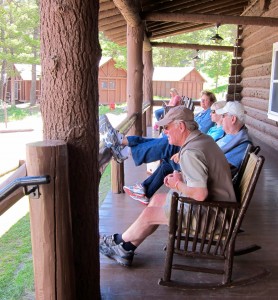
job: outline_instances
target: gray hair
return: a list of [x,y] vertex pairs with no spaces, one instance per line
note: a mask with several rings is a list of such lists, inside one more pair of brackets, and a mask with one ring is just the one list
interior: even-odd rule
[[179,120],[175,120],[175,124],[177,125],[182,122],[183,123],[184,123],[187,129],[191,132],[197,129],[198,129],[198,123],[195,121],[194,120],[190,121]]

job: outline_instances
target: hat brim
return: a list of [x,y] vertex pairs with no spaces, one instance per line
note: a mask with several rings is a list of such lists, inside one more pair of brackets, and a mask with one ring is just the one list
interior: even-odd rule
[[164,117],[164,118],[160,120],[157,122],[156,121],[156,125],[160,126],[164,126],[167,125],[173,121],[174,120],[170,120],[166,117]]
[[223,108],[222,108],[215,110],[216,114],[221,115],[229,112],[227,110],[224,106]]

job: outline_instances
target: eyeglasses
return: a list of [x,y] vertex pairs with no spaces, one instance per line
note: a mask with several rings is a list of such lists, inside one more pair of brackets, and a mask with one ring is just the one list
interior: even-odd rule
[[224,118],[227,116],[230,116],[229,113],[224,113],[226,114],[222,114],[221,117]]

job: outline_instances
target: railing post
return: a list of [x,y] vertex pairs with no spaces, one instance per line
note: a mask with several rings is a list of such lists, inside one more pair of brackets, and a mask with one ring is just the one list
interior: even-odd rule
[[113,158],[111,161],[111,188],[113,193],[121,193],[123,192],[124,180],[124,163],[117,163]]
[[40,186],[39,191],[40,195],[38,199],[32,199],[30,196],[30,217],[34,271],[36,299],[75,299],[74,271],[71,222],[70,206],[68,172],[68,156],[66,142],[52,140],[27,144],[26,149],[26,158],[27,176],[50,175],[51,179],[50,184]]

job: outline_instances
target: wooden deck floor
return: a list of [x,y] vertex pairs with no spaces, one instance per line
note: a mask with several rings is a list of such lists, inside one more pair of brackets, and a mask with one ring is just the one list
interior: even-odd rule
[[[233,277],[236,281],[244,276],[249,277],[259,273],[263,269],[270,273],[251,284],[213,290],[181,290],[160,286],[156,283],[162,277],[165,255],[163,250],[167,237],[167,226],[161,226],[152,236],[148,237],[138,249],[131,268],[126,268],[119,265],[114,261],[100,255],[101,279],[101,287],[102,299],[178,299],[187,297],[187,299],[205,299],[209,298],[216,299],[236,299],[240,298],[249,299],[277,299],[278,289],[278,187],[278,163],[276,157],[277,152],[267,150],[262,146],[261,154],[265,156],[266,161],[250,207],[242,227],[245,231],[236,245],[250,245],[255,243],[263,247],[262,249],[253,253],[235,258]],[[111,234],[116,232],[121,233],[127,228],[144,208],[144,205],[133,200],[125,194],[115,194],[109,193],[100,209],[100,233]],[[146,166],[135,167],[131,158],[125,162],[125,184],[130,185],[136,182],[141,182],[146,176]]]

